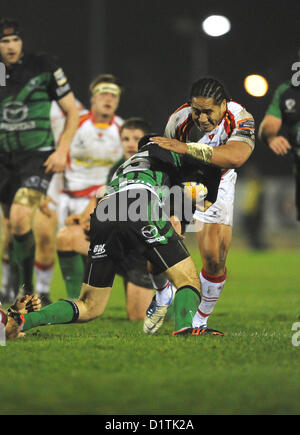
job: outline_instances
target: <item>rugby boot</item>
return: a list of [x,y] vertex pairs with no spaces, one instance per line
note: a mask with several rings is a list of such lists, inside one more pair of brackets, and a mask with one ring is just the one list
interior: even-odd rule
[[222,336],[226,335],[223,332],[216,330],[205,327],[207,326],[196,328],[184,328],[180,330],[172,332],[172,336],[179,336],[177,335],[184,336],[192,335],[194,336],[213,335],[218,336]]
[[171,296],[167,304],[159,306],[156,301],[156,297],[154,296],[147,310],[146,311],[146,315],[144,321],[143,329],[146,334],[155,334],[160,328],[162,326],[168,310],[172,303],[174,298],[175,292],[173,288],[172,284],[170,284],[171,290]]

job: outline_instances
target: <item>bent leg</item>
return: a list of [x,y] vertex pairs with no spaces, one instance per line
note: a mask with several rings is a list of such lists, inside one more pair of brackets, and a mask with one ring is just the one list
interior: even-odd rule
[[137,285],[129,281],[126,286],[126,303],[129,320],[143,320],[145,315],[146,310],[151,302],[153,297],[153,291],[143,287]]
[[81,294],[78,300],[60,300],[43,308],[39,311],[26,314],[24,316],[25,321],[21,329],[24,332],[30,329],[40,326],[59,324],[63,324],[79,322],[87,322],[101,316],[108,302],[112,288],[96,288],[84,283],[82,286]]
[[191,257],[188,257],[170,268],[166,270],[165,274],[177,289],[175,296],[174,303],[175,327],[176,331],[186,328],[192,327],[194,317],[201,301],[200,290],[201,286],[196,267]]

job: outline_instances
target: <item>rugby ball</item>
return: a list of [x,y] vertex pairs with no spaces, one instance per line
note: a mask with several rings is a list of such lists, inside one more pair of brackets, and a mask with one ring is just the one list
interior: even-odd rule
[[198,182],[188,182],[184,183],[184,190],[185,196],[186,194],[188,198],[192,199],[195,204],[202,204],[205,199],[208,193],[207,187],[203,184]]

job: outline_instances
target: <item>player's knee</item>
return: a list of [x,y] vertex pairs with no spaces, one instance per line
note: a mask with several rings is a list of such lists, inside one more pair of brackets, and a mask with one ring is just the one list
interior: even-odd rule
[[49,231],[49,230],[45,228],[35,234],[36,245],[39,245],[41,249],[46,249],[53,245],[55,242],[55,237],[52,231]]
[[10,225],[12,234],[16,235],[23,234],[23,233],[28,231],[30,227],[30,224],[32,216],[32,210],[26,207],[20,206],[15,206],[11,214]]
[[69,228],[65,227],[58,231],[56,239],[56,242],[57,250],[62,251],[68,251],[73,250],[73,235]]
[[103,313],[105,309],[105,305],[99,304],[97,302],[93,297],[80,297],[80,300],[83,305],[84,309],[81,310],[81,313],[80,320],[87,321],[91,321],[101,316]]

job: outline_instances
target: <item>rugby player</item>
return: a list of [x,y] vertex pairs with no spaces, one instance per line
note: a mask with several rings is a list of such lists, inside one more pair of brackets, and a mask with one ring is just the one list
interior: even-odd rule
[[[140,150],[119,167],[108,186],[106,194],[99,202],[94,212],[91,216],[89,256],[79,299],[59,301],[42,308],[40,312],[25,314],[22,328],[24,332],[34,327],[43,325],[91,321],[102,314],[109,299],[117,266],[129,252],[134,251],[136,255],[144,255],[152,263],[152,272],[155,276],[164,273],[177,289],[175,297],[175,331],[194,331],[192,321],[201,300],[200,291],[200,282],[195,265],[182,240],[173,227],[164,206],[170,194],[170,189],[182,182],[191,180],[201,182],[208,188],[207,201],[213,204],[216,199],[221,173],[218,167],[205,164],[194,153],[194,147],[184,155],[163,149],[146,136],[139,143]],[[218,331],[206,329],[205,333],[219,335]],[[135,211],[139,209],[141,213],[137,220]],[[202,331],[197,330],[195,335],[202,335]],[[138,197],[138,206],[135,205]]]
[[[293,158],[295,185],[295,200],[297,216],[297,220],[300,221],[300,88],[299,83],[295,86],[291,80],[283,83],[276,89],[272,100],[260,125],[258,134],[260,139],[265,142],[274,153],[279,156],[285,156],[290,153]],[[299,61],[300,59],[300,49],[299,51]]]
[[193,322],[193,326],[203,330],[207,327],[207,322],[220,296],[226,281],[226,260],[232,238],[232,229],[235,186],[237,175],[235,169],[243,165],[249,158],[254,148],[255,141],[254,120],[252,115],[240,104],[231,100],[223,84],[215,78],[208,77],[199,79],[192,85],[189,102],[178,108],[170,117],[166,126],[164,137],[154,137],[153,139],[159,146],[182,155],[190,154],[206,164],[215,165],[222,168],[222,176],[218,191],[217,201],[206,211],[195,211],[194,219],[203,223],[202,230],[196,233],[202,262],[202,269],[200,275],[202,294],[202,299]]
[[[1,156],[0,179],[0,198],[4,216],[9,219],[9,223],[13,238],[13,256],[18,266],[20,277],[20,282],[26,294],[32,293],[32,278],[35,250],[35,243],[32,224],[35,213],[46,193],[53,173],[64,171],[66,164],[69,147],[77,128],[79,118],[74,96],[69,83],[61,67],[51,58],[44,55],[30,54],[23,51],[22,33],[19,25],[16,21],[4,18],[0,22],[0,60],[5,63],[7,75],[6,86],[0,88],[0,152]],[[56,149],[50,123],[50,108],[52,100],[56,100],[66,115],[65,126]]]
[[[145,312],[152,299],[153,293],[153,284],[148,275],[146,260],[142,257],[132,254],[128,254],[124,260],[118,267],[118,274],[123,277],[126,297],[126,307],[129,320],[139,320],[144,319]],[[69,216],[66,221],[67,226],[58,232],[57,239],[57,244],[61,255],[73,252],[87,256],[89,246],[88,233],[90,225],[90,216],[97,204],[96,195],[90,202],[84,211],[80,214]],[[140,118],[130,118],[122,124],[120,131],[120,137],[123,150],[123,155],[110,170],[105,184],[109,183],[118,167],[134,154],[138,151],[138,142],[145,135],[150,133],[150,126],[146,121]],[[100,198],[105,192],[105,186],[99,189]],[[77,285],[80,291],[82,280],[78,280]]]
[[[55,206],[52,206],[52,203],[48,204],[50,200],[47,196],[34,215],[33,228],[35,243],[35,261],[34,265],[35,283],[35,290],[41,299],[43,306],[51,303],[50,294],[50,286],[53,273],[56,251],[57,214]],[[10,303],[14,300],[19,291],[18,271],[13,256],[13,238],[10,230],[9,219],[2,216],[1,224],[2,246],[2,280],[1,284],[0,298],[3,302]],[[56,101],[52,101],[51,105],[50,114],[51,127],[56,145],[64,129],[66,118],[64,113]],[[88,112],[76,98],[76,103],[80,116],[87,114]],[[58,177],[62,179],[63,173],[57,173],[51,179]]]
[[[36,244],[34,270],[36,283],[35,284],[35,291],[41,298],[43,306],[51,303],[50,294],[50,287],[54,268],[56,253],[56,238],[58,223],[56,204],[52,203],[48,195],[49,189],[45,200],[40,206],[35,215],[33,224],[33,228]],[[50,114],[51,126],[56,144],[57,143],[63,130],[66,118],[59,106],[56,102],[52,102]],[[58,173],[53,176],[50,185],[53,184],[58,188],[63,186],[63,173]],[[88,110],[76,99],[76,104],[78,108],[80,118],[87,114]]]
[[[60,229],[57,235],[57,252],[60,266],[66,285],[67,294],[71,298],[78,298],[84,273],[84,264],[81,253],[76,249],[64,249],[70,236],[70,228],[65,228],[66,221],[69,216],[81,214],[89,203],[91,198],[95,197],[96,192],[101,185],[105,185],[108,173],[115,162],[121,158],[122,150],[119,131],[124,120],[115,114],[119,105],[122,87],[117,78],[110,74],[102,74],[95,78],[90,85],[91,97],[91,110],[81,118],[79,126],[71,145],[66,169],[63,175],[62,185],[57,188],[55,184],[60,181],[56,178],[50,185],[48,194],[57,205],[58,225]],[[80,238],[77,240],[79,228],[72,225],[71,233],[76,242],[76,247],[81,244]],[[70,218],[67,222],[70,224]]]

